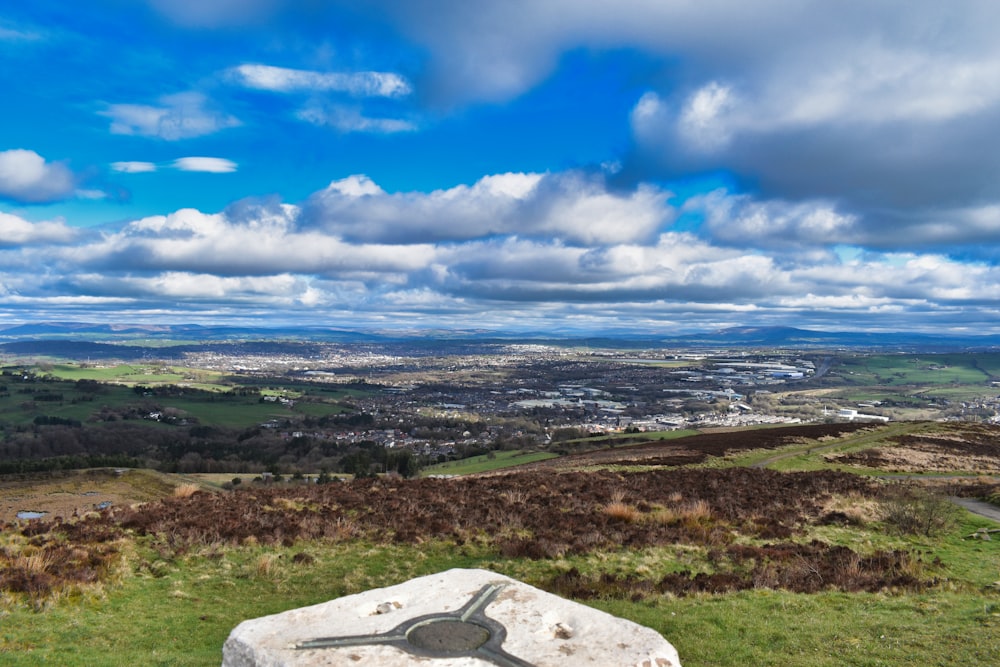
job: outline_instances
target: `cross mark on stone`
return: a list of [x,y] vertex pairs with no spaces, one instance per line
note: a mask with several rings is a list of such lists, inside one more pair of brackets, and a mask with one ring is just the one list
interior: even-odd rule
[[295,648],[300,650],[372,645],[387,645],[396,647],[413,655],[427,657],[477,657],[502,667],[533,667],[532,664],[506,652],[502,647],[506,634],[506,628],[500,623],[486,616],[485,609],[507,584],[491,584],[483,587],[464,605],[456,611],[427,614],[410,619],[382,634],[319,638],[298,643]]

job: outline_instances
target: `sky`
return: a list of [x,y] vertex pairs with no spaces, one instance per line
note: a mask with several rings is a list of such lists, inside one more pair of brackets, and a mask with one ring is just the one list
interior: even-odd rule
[[748,325],[840,330],[1000,333],[1000,3],[990,0],[616,0],[371,0],[364,3],[328,0],[34,0],[0,7],[0,325],[44,321],[295,325],[367,329],[474,329],[512,332],[672,334]]

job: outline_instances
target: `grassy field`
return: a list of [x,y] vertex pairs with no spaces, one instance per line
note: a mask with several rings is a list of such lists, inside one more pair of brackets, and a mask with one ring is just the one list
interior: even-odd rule
[[[926,423],[912,422],[897,422],[886,425],[875,431],[863,430],[855,434],[845,436],[832,443],[805,442],[801,444],[787,446],[778,451],[772,450],[761,450],[735,454],[721,458],[709,460],[706,465],[711,467],[724,466],[736,466],[743,467],[766,466],[772,469],[785,471],[830,469],[846,469],[846,466],[832,466],[823,459],[823,455],[838,452],[847,452],[864,450],[880,444],[892,437],[903,434],[919,433],[927,428]],[[862,472],[857,469],[850,472]]]
[[[51,366],[51,374],[42,379],[25,379],[19,374],[9,373],[0,380],[0,420],[14,425],[28,425],[39,415],[86,422],[108,407],[115,409],[134,407],[143,411],[178,410],[182,416],[196,419],[201,425],[243,428],[271,419],[280,419],[305,415],[317,417],[344,413],[347,409],[339,402],[364,393],[349,389],[331,390],[298,385],[286,386],[268,386],[262,395],[281,395],[297,399],[293,407],[276,402],[261,402],[256,395],[241,396],[229,393],[233,387],[228,379],[219,374],[175,368],[167,372],[161,367],[124,365],[111,368],[85,368],[65,364]],[[156,394],[155,389],[163,385],[181,387],[181,393]],[[102,382],[99,388],[80,384],[81,380]],[[154,388],[151,394],[137,393],[136,386]]]
[[122,364],[114,366],[94,366],[62,363],[46,366],[43,372],[55,378],[74,381],[83,379],[109,383],[117,383],[129,385],[142,384],[194,384],[222,389],[219,384],[224,377],[222,372],[156,364]]
[[[415,547],[356,542],[336,544],[306,543],[291,548],[229,547],[208,546],[182,554],[142,541],[129,548],[128,569],[116,583],[94,591],[51,601],[43,611],[5,601],[0,628],[0,663],[13,665],[124,666],[130,665],[197,666],[218,665],[225,636],[242,620],[266,615],[456,567],[476,567],[496,571],[537,585],[570,568],[607,571],[609,562],[625,571],[676,567],[676,561],[691,556],[669,550],[605,552],[586,558],[535,561],[505,558],[475,545],[434,541]],[[935,665],[946,666],[989,665],[1000,655],[1000,595],[995,591],[1000,570],[1000,543],[962,540],[961,536],[986,523],[967,516],[947,537],[898,541],[945,562],[946,580],[937,590],[918,594],[825,593],[806,595],[765,589],[725,595],[657,596],[638,602],[614,598],[590,600],[585,603],[656,629],[677,647],[685,667],[719,666],[810,667]],[[885,539],[861,534],[856,539]]]
[[496,452],[493,456],[487,455],[482,455],[456,461],[428,466],[421,471],[422,476],[437,475],[465,475],[499,470],[523,464],[555,458],[557,454],[546,452],[526,452],[518,450]]
[[858,385],[879,385],[894,386],[905,385],[922,386],[971,385],[986,386],[995,376],[994,371],[1000,370],[1000,355],[993,353],[976,354],[906,355],[890,354],[862,355],[842,358],[836,372],[850,383]]

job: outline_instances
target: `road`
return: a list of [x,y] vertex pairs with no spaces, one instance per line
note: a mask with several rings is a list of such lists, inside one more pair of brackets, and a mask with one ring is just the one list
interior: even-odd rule
[[1000,508],[987,502],[969,498],[950,497],[949,500],[958,505],[978,515],[983,516],[1000,523]]

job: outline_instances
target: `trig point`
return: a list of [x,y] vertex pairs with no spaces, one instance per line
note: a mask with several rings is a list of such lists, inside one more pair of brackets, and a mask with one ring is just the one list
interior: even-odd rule
[[223,648],[223,667],[285,667],[354,666],[400,667],[419,664],[428,667],[561,667],[568,664],[604,667],[681,667],[676,649],[654,630],[548,593],[508,577],[484,570],[453,569],[393,586],[339,598],[328,602],[243,622],[232,631]]

